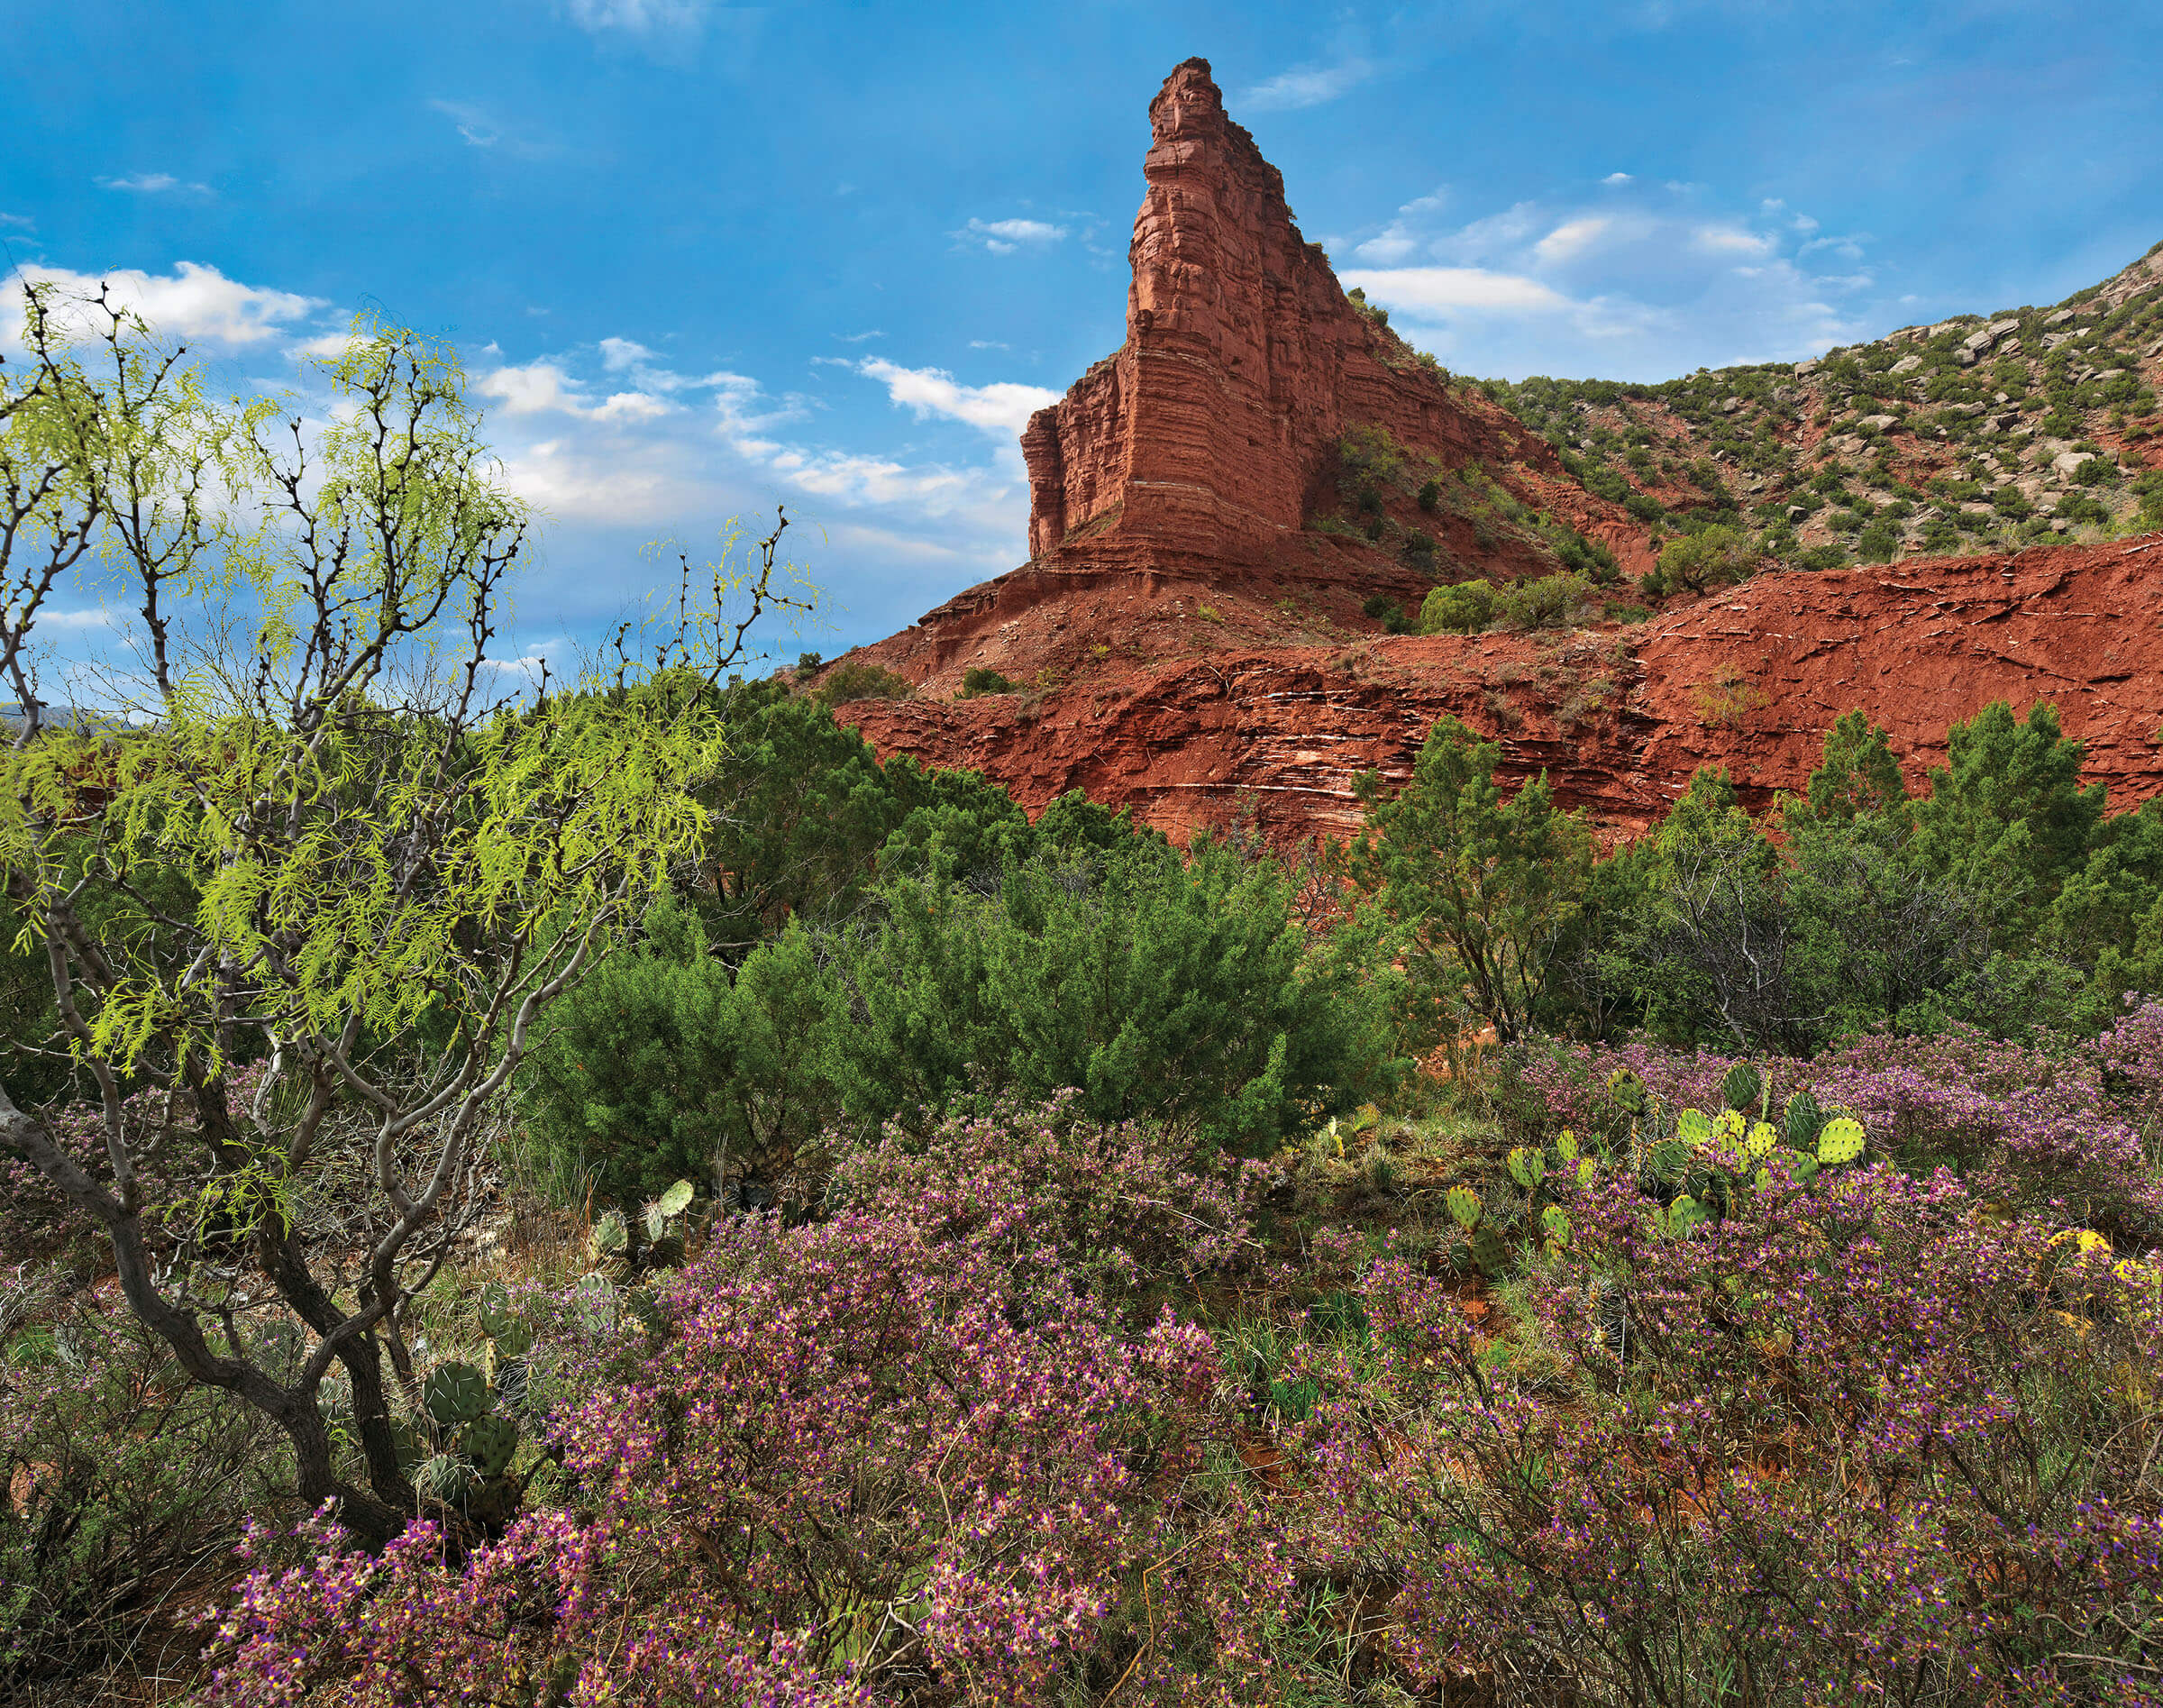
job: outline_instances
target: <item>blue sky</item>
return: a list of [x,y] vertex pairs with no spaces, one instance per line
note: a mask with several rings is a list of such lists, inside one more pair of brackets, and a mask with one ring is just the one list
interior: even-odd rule
[[1302,228],[1419,343],[1460,372],[1657,378],[1729,361],[1788,359],[1954,312],[2053,300],[2121,267],[2163,236],[2163,7],[2139,3],[1410,5],[1392,7],[1180,4],[710,5],[702,0],[435,0],[433,5],[76,1],[14,9],[0,87],[0,231],[11,264],[35,272],[115,277],[232,386],[294,387],[301,353],[366,307],[455,340],[467,358],[512,481],[552,516],[545,559],[521,595],[513,653],[559,650],[598,632],[644,591],[651,539],[709,540],[724,516],[789,504],[801,562],[832,602],[823,650],[876,637],[1025,555],[1027,495],[1014,436],[1026,415],[1118,343],[1148,98],[1176,61],[1199,52],[1285,180]]

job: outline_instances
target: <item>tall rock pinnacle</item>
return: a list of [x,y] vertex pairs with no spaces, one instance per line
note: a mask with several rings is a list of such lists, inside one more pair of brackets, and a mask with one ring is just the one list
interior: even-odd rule
[[1268,561],[1301,525],[1311,489],[1346,427],[1371,424],[1446,463],[1547,452],[1496,441],[1497,425],[1465,409],[1437,376],[1346,298],[1319,246],[1304,242],[1286,205],[1282,177],[1226,111],[1206,60],[1191,59],[1174,69],[1149,106],[1153,139],[1143,166],[1148,187],[1133,231],[1126,343],[1090,370],[1060,403],[1035,415],[1022,439],[1031,485],[1031,557],[1075,553],[1091,558],[1167,557],[1235,564]]

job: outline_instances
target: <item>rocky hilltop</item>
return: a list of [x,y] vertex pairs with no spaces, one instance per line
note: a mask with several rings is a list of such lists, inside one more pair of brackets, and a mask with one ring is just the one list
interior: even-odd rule
[[[2067,306],[1917,329],[1809,364],[1699,374],[1667,386],[1465,383],[1404,343],[1297,230],[1278,173],[1226,112],[1205,60],[1177,67],[1151,105],[1145,195],[1133,230],[1126,342],[1027,425],[1031,560],[836,665],[889,691],[836,708],[881,750],[984,771],[1033,808],[1075,787],[1181,836],[1242,818],[1285,838],[1352,828],[1360,772],[1402,777],[1433,719],[1448,711],[1500,740],[1511,772],[1550,772],[1559,792],[1617,837],[1647,826],[1700,764],[1724,763],[1753,805],[1805,780],[1827,725],[1852,707],[1888,726],[1915,780],[1942,757],[1945,728],[1994,699],[2054,700],[2121,808],[2163,790],[2163,538],[2131,538],[2146,470],[2163,466],[2163,421],[2149,423],[2163,346],[2126,348],[2163,325],[2163,249]],[[1584,598],[1561,624],[1460,635],[1401,633],[1435,585],[1551,578],[1569,569]],[[1646,580],[1671,541],[1725,524],[1780,567],[1698,598]]]

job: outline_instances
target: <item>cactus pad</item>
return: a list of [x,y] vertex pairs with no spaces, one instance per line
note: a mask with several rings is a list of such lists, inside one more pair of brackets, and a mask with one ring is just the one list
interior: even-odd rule
[[449,1455],[437,1453],[422,1462],[414,1476],[415,1486],[424,1500],[441,1504],[460,1502],[466,1492],[471,1473],[463,1459]]
[[1555,1147],[1557,1157],[1565,1164],[1574,1163],[1577,1160],[1579,1149],[1574,1132],[1565,1128],[1555,1139]]
[[1704,1207],[1694,1198],[1685,1194],[1676,1198],[1666,1211],[1666,1229],[1672,1237],[1682,1238],[1707,1219]]
[[1758,1121],[1751,1127],[1744,1141],[1745,1153],[1754,1161],[1763,1161],[1778,1144],[1780,1135],[1769,1122]]
[[476,1419],[464,1429],[461,1445],[465,1453],[482,1477],[500,1476],[509,1465],[519,1443],[518,1427],[505,1417],[485,1416]]
[[1739,1061],[1729,1069],[1722,1082],[1722,1091],[1728,1104],[1731,1109],[1747,1111],[1754,1107],[1761,1108],[1765,1091],[1765,1080],[1762,1072],[1753,1064]]
[[1446,1205],[1450,1215],[1468,1233],[1475,1227],[1481,1218],[1482,1205],[1477,1194],[1470,1189],[1463,1186],[1453,1186],[1445,1194]]
[[681,1215],[690,1207],[694,1194],[694,1187],[689,1180],[679,1179],[669,1186],[653,1203],[664,1217],[672,1218]]
[[1468,1242],[1472,1257],[1483,1273],[1492,1278],[1504,1274],[1510,1265],[1510,1252],[1507,1244],[1492,1226],[1483,1226],[1473,1232]]
[[1677,1138],[1687,1144],[1702,1143],[1711,1138],[1712,1132],[1711,1122],[1703,1113],[1693,1108],[1686,1108],[1677,1116],[1676,1133]]
[[1577,1184],[1582,1188],[1589,1187],[1593,1183],[1597,1172],[1597,1165],[1592,1157],[1585,1157],[1579,1160],[1576,1169]]
[[1570,1243],[1572,1229],[1568,1216],[1557,1206],[1550,1204],[1542,1210],[1540,1219],[1543,1229],[1551,1242],[1559,1247],[1566,1247]]
[[1819,1136],[1816,1150],[1817,1160],[1823,1165],[1835,1166],[1850,1163],[1861,1155],[1865,1146],[1864,1129],[1858,1122],[1848,1117],[1840,1117],[1828,1122]]
[[491,1331],[490,1338],[498,1360],[521,1359],[531,1350],[533,1333],[524,1322],[512,1319],[498,1330]]
[[1814,1155],[1798,1152],[1791,1154],[1791,1172],[1793,1179],[1799,1184],[1808,1184],[1814,1180],[1820,1170],[1820,1165]]
[[597,1254],[608,1255],[623,1252],[628,1246],[628,1229],[624,1216],[618,1211],[612,1210],[604,1214],[594,1225],[589,1241],[590,1249]]
[[1545,1162],[1539,1152],[1522,1146],[1510,1149],[1506,1159],[1510,1174],[1520,1187],[1529,1192],[1537,1189],[1545,1176]]
[[1784,1121],[1787,1144],[1794,1150],[1805,1152],[1814,1151],[1819,1133],[1825,1123],[1821,1110],[1810,1091],[1804,1089],[1797,1092],[1788,1101]]
[[1724,1144],[1732,1144],[1739,1142],[1747,1131],[1747,1118],[1736,1109],[1730,1108],[1722,1110],[1712,1123],[1712,1133],[1715,1139]]
[[1627,1068],[1616,1070],[1607,1080],[1607,1090],[1620,1108],[1634,1117],[1641,1118],[1648,1111],[1649,1104],[1644,1085],[1636,1074]]
[[1665,1140],[1652,1146],[1647,1157],[1647,1171],[1656,1180],[1667,1181],[1677,1178],[1688,1165],[1690,1154],[1687,1145],[1679,1140]]
[[423,1404],[438,1428],[448,1429],[474,1420],[488,1410],[488,1388],[482,1372],[471,1364],[451,1361],[429,1372],[423,1384]]

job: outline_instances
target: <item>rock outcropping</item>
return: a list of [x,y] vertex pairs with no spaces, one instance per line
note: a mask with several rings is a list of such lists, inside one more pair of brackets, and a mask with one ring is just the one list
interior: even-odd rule
[[[1702,764],[1724,765],[1754,809],[1803,784],[1833,719],[1855,708],[1888,727],[1915,784],[1943,757],[1947,728],[1994,699],[2055,702],[2120,809],[2163,791],[2163,538],[1911,559],[1891,566],[1759,575],[1739,588],[1669,604],[1649,622],[1474,636],[1380,635],[1439,580],[1544,575],[1594,541],[1613,555],[1610,598],[1630,598],[1656,548],[1638,516],[1578,483],[1546,439],[1403,344],[1379,313],[1350,299],[1291,221],[1280,176],[1226,112],[1204,60],[1179,66],[1151,105],[1146,195],[1135,226],[1126,343],[1030,423],[1023,440],[1033,498],[1028,564],[956,596],[906,631],[852,655],[907,680],[917,697],[841,705],[879,750],[987,772],[1033,809],[1075,788],[1182,837],[1242,818],[1286,839],[1356,827],[1355,778],[1371,770],[1401,781],[1437,717],[1450,712],[1501,742],[1509,776],[1542,772],[1612,840],[1646,829]],[[1708,429],[1703,492],[1665,488],[1673,509],[1714,502],[1733,437]],[[1690,427],[1663,403],[1637,398],[1659,443],[1682,443]],[[1000,673],[1022,691],[955,699],[971,666]],[[2142,312],[2162,251],[2129,273],[2120,313]],[[1724,422],[1746,411],[1746,398],[1723,395],[1706,408]],[[1825,430],[1781,419],[1806,450]],[[1571,443],[1566,410],[1548,428]]]
[[1305,242],[1286,206],[1282,177],[1226,111],[1205,59],[1180,65],[1151,103],[1146,195],[1133,231],[1126,343],[1030,422],[1022,440],[1031,489],[1030,553],[1037,560],[1069,550],[1098,562],[1187,559],[1226,564],[1266,562],[1280,554],[1306,521],[1313,487],[1329,471],[1335,443],[1350,425],[1373,425],[1452,469],[1472,460],[1504,464],[1525,458],[1558,475],[1552,451],[1497,410],[1474,407],[1345,296],[1319,246]]
[[1350,833],[1361,820],[1353,782],[1365,770],[1401,783],[1435,718],[1447,711],[1502,744],[1502,772],[1515,781],[1546,770],[1562,803],[1584,808],[1609,841],[1643,832],[1702,765],[1724,765],[1754,811],[1806,783],[1830,723],[1852,708],[1888,728],[1912,787],[1945,758],[1947,728],[2001,698],[2022,713],[2040,699],[2058,705],[2067,734],[2087,743],[2086,777],[2107,783],[2113,812],[2163,791],[2163,536],[2137,541],[1843,571],[1767,574],[1720,595],[1677,606],[1640,627],[1556,634],[1376,637],[1293,645],[1228,644],[1210,653],[1151,663],[1118,662],[1089,680],[1041,697],[996,696],[964,701],[856,701],[837,710],[879,749],[987,772],[1034,811],[1072,788],[1181,837],[1244,819],[1282,839]]

